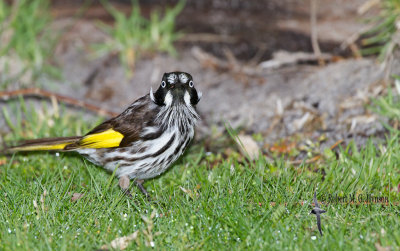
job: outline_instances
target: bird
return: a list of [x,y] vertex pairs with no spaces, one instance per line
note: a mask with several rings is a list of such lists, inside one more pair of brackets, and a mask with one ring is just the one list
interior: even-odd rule
[[118,179],[120,188],[128,195],[132,196],[129,190],[130,181],[134,181],[139,189],[148,198],[149,194],[143,185],[144,181],[158,176],[163,173],[182,155],[194,136],[196,124],[200,118],[196,106],[202,97],[202,93],[196,90],[192,76],[185,72],[171,72],[163,74],[159,88],[154,92],[150,87],[150,93],[136,100],[120,114],[100,124],[83,136],[62,137],[27,140],[14,147],[6,147],[5,152],[10,153],[25,151],[55,151],[68,152],[73,151],[78,153],[94,164],[102,167],[108,171],[114,173]]
[[313,199],[314,203],[314,207],[310,213],[315,214],[317,219],[317,223],[318,229],[321,235],[322,236],[323,236],[321,226],[321,220],[320,215],[326,212],[326,211],[321,209],[318,203],[316,196],[316,192],[315,190]]

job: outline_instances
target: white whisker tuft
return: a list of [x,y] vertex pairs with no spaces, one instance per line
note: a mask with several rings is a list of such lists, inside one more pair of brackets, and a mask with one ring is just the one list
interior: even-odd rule
[[188,91],[185,91],[184,98],[184,100],[187,106],[191,106],[190,99],[190,95]]
[[164,102],[167,107],[170,107],[171,106],[173,101],[173,97],[171,93],[171,91],[168,91],[166,95],[165,94]]

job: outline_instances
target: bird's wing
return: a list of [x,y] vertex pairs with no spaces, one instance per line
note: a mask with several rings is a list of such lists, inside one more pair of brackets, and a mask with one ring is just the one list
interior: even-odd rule
[[313,199],[315,207],[319,208],[319,206],[316,196],[316,192],[315,190]]
[[104,122],[93,129],[78,141],[72,144],[66,146],[66,150],[89,148],[103,148],[124,147],[140,139],[144,126],[151,126],[157,113],[157,109],[149,109],[151,102],[150,98],[146,95],[136,101],[122,113],[118,116]]
[[65,150],[81,149],[86,148],[107,148],[118,147],[125,136],[111,127],[110,128],[104,131],[99,132],[90,134],[88,134],[83,137],[78,141],[72,144],[65,146]]
[[[0,149],[0,153],[11,153],[19,151],[46,151],[50,150],[65,151],[89,148],[105,148],[122,147],[127,146],[136,141],[142,139],[143,129],[147,127],[155,127],[156,125],[155,119],[160,109],[160,107],[153,103],[148,94],[137,100],[122,113],[115,117],[100,124],[84,136],[80,136],[56,138],[49,138],[37,139],[25,141],[14,147],[7,147],[4,149]],[[159,130],[154,130],[153,134],[146,137],[157,137],[161,133],[161,129]]]
[[318,229],[322,237],[323,234],[322,233],[321,225],[321,221],[320,214],[316,214],[317,219],[317,223]]

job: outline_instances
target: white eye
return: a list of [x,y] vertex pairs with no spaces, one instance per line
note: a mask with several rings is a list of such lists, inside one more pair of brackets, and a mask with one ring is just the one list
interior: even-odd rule
[[162,81],[161,86],[163,88],[167,87],[166,86],[166,82],[164,81]]
[[193,88],[194,84],[193,81],[189,81],[189,87]]

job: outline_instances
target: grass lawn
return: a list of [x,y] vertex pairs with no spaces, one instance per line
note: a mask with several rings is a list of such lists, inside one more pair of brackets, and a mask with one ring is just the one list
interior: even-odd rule
[[[102,169],[82,159],[79,155],[67,153],[42,153],[20,154],[7,158],[0,156],[0,161],[4,163],[0,168],[0,250],[96,250],[116,239],[136,232],[137,236],[128,245],[127,249],[144,249],[179,250],[186,249],[219,250],[246,249],[252,250],[271,249],[287,250],[304,249],[342,249],[375,250],[377,246],[391,246],[393,250],[400,247],[399,186],[400,146],[397,133],[393,132],[387,140],[377,147],[370,143],[358,150],[351,146],[341,149],[337,155],[328,151],[319,162],[299,165],[290,164],[285,158],[277,158],[271,161],[263,157],[253,163],[234,153],[224,159],[218,154],[206,153],[201,143],[194,144],[180,160],[166,173],[158,178],[147,181],[145,185],[154,200],[149,203],[136,187],[131,187],[135,198],[129,199],[121,193],[116,179]],[[62,111],[52,114],[24,106],[17,106],[18,102],[11,102],[7,112],[16,114],[17,120],[12,122],[13,134],[7,135],[6,140],[51,136],[62,136],[82,134],[99,121],[90,124],[82,122],[79,116],[74,117]],[[386,205],[375,203],[366,204],[333,202],[322,206],[327,212],[322,215],[322,237],[317,230],[315,215],[308,215],[312,208],[310,203],[317,186],[319,202],[330,195],[347,196],[353,194],[364,196],[368,194],[387,197],[390,202]],[[74,193],[82,193],[83,197],[74,202],[70,199]]]

